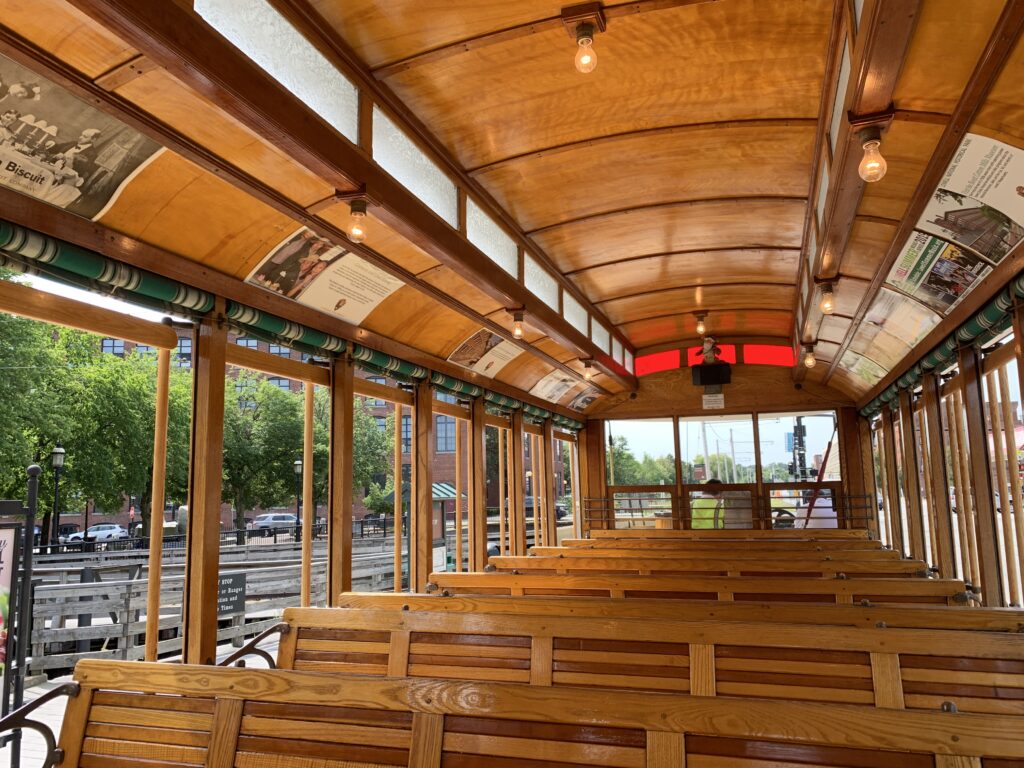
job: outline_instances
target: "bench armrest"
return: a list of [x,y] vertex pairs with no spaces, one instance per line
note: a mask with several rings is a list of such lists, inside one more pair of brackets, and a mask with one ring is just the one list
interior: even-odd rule
[[290,625],[284,621],[271,627],[259,634],[232,654],[217,664],[217,666],[244,666],[244,662],[239,661],[248,656],[256,656],[264,659],[268,664],[270,669],[276,669],[276,660],[265,650],[257,646],[267,638],[275,634],[283,636],[291,631]]
[[63,749],[58,748],[55,735],[49,725],[28,718],[30,714],[43,705],[61,696],[76,697],[80,691],[80,685],[76,682],[68,682],[58,686],[0,719],[0,736],[6,732],[27,729],[34,730],[41,734],[46,744],[46,752],[42,768],[52,768],[62,762],[64,757]]

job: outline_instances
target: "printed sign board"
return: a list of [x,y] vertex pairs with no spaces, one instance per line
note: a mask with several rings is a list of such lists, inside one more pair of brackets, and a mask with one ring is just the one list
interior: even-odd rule
[[218,616],[244,613],[246,598],[246,576],[244,572],[232,572],[218,575]]

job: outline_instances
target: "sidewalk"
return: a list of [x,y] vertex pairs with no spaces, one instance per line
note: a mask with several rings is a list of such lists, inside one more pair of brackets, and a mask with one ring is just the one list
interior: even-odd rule
[[[45,741],[36,731],[24,731],[21,750],[21,768],[41,768],[45,758]],[[49,726],[58,739],[67,701],[67,697],[61,697],[48,703],[33,713],[32,718]],[[70,676],[53,679],[26,690],[26,701],[30,702],[61,684],[72,680]],[[274,635],[260,646],[276,658],[278,646],[278,636]],[[11,768],[11,746],[0,749],[0,768]],[[245,659],[248,668],[267,668],[266,662],[261,658],[252,656]],[[224,659],[237,649],[226,643],[218,647],[218,661]],[[168,659],[159,663],[165,663],[175,659]]]

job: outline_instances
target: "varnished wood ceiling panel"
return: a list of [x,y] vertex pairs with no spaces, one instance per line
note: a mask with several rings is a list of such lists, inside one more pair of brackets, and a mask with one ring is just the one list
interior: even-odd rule
[[460,41],[538,20],[559,16],[560,6],[547,0],[453,0],[388,0],[383,3],[378,0],[311,0],[311,5],[342,35],[363,61],[373,68]]
[[896,232],[897,226],[895,222],[891,224],[861,219],[855,221],[847,248],[840,265],[839,273],[866,280],[872,279],[883,260]]
[[818,333],[818,339],[822,341],[826,341],[838,344],[842,343],[851,325],[851,321],[849,318],[834,315],[823,317]]
[[[416,66],[387,78],[388,84],[453,153],[464,167],[473,168],[512,156],[580,140],[669,125],[753,118],[812,118],[817,116],[832,3],[729,1],[688,6],[618,18],[595,41],[600,66],[585,78],[573,70],[574,43],[561,27]],[[499,71],[502,87],[495,87]]]
[[221,110],[160,69],[154,69],[118,88],[116,93],[253,177],[304,207],[334,194],[334,187],[291,159],[278,149],[232,119]]
[[460,303],[482,315],[486,315],[503,308],[498,302],[449,268],[441,265],[419,275],[427,283],[436,287],[449,295],[457,298]]
[[637,320],[665,315],[675,312],[683,313],[701,310],[714,310],[716,314],[720,310],[754,309],[792,306],[795,299],[795,288],[791,285],[763,286],[733,286],[725,285],[655,291],[635,296],[602,302],[599,306],[613,323],[619,325]]
[[379,304],[367,317],[362,325],[377,332],[435,355],[444,357],[462,341],[479,329],[477,323],[444,306],[412,287],[404,286]]
[[[1004,0],[929,0],[918,5],[918,18],[908,54],[893,96],[895,108],[929,112],[951,113],[964,88],[1005,4]],[[950,41],[955,41],[955,53],[950,50]]]
[[[406,238],[382,222],[371,211],[367,216],[367,236],[366,245],[371,247],[392,262],[413,274],[418,274],[437,267],[441,264]],[[347,226],[349,217],[349,205],[341,201],[321,211],[316,216],[343,230]]]
[[535,239],[552,257],[564,273],[636,256],[692,250],[736,247],[797,248],[801,246],[806,203],[797,201],[717,202],[651,208],[563,226],[536,234]]
[[813,124],[767,127],[748,126],[638,135],[612,142],[597,142],[556,153],[527,155],[517,160],[482,170],[476,178],[527,231],[597,214],[672,201],[768,195],[807,196],[815,130]]
[[242,279],[283,238],[299,227],[295,222],[173,153],[166,150],[141,171],[99,222],[105,226]]
[[571,278],[592,300],[601,301],[624,295],[631,295],[656,286],[660,289],[702,284],[731,282],[736,283],[762,282],[792,283],[795,278],[799,257],[799,250],[774,250],[755,249],[741,250],[705,251],[654,256],[631,260],[628,264],[613,264],[596,267],[572,274]]
[[971,130],[981,132],[1015,146],[1024,146],[1024,39],[1021,39],[1005,64],[1002,72],[976,116]]
[[895,219],[902,218],[941,136],[944,126],[940,125],[895,120],[883,136],[881,150],[888,163],[888,171],[881,181],[866,185],[858,214]]
[[1,0],[0,5],[0,23],[61,59],[74,69],[95,78],[137,56],[137,51],[77,10],[60,0]]
[[551,366],[533,356],[521,355],[504,366],[495,378],[509,385],[518,387],[526,391],[531,389],[545,376],[554,370]]
[[[721,338],[727,343],[729,336],[754,336],[786,339],[792,334],[793,314],[787,309],[776,310],[730,311],[714,312],[707,321],[709,334]],[[692,314],[686,313],[631,322],[619,326],[634,342],[639,350],[677,341],[684,341],[696,344],[699,337],[695,329],[695,321]]]

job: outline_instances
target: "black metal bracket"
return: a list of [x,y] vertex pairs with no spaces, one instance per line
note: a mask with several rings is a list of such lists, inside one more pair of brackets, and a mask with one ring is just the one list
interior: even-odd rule
[[291,626],[285,622],[280,622],[265,630],[216,665],[224,667],[233,665],[238,666],[246,666],[241,660],[249,656],[254,656],[264,659],[267,663],[270,669],[276,669],[276,660],[265,650],[257,646],[272,635],[278,634],[283,637],[291,631]]
[[46,752],[42,768],[51,768],[60,764],[64,758],[64,751],[57,746],[57,741],[52,729],[46,724],[29,718],[30,714],[48,702],[65,695],[73,699],[80,693],[81,687],[78,682],[69,682],[60,685],[0,719],[0,735],[8,731],[29,729],[38,732],[43,738],[46,744]]

